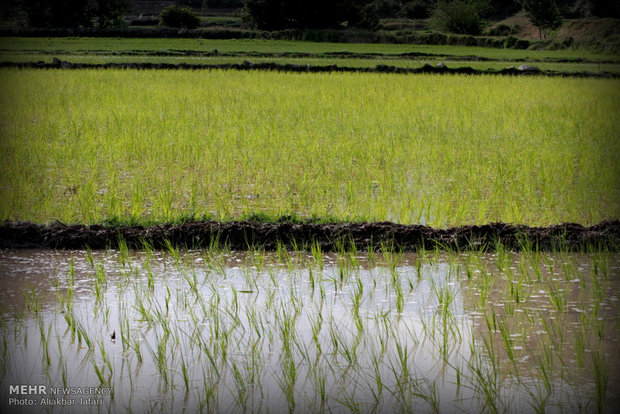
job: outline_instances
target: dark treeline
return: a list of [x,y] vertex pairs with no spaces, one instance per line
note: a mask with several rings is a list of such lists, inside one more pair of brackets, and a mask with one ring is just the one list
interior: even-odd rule
[[[400,18],[422,19],[431,17],[435,20],[445,19],[447,14],[452,14],[462,26],[464,15],[470,15],[468,24],[482,26],[484,21],[497,21],[510,16],[523,9],[545,10],[545,15],[557,11],[557,16],[567,18],[600,17],[620,17],[620,2],[613,0],[305,0],[244,0],[243,14],[246,20],[256,28],[267,30],[276,30],[290,28],[319,28],[351,26],[370,28],[376,27],[379,18]],[[439,29],[464,33],[476,34],[477,29],[470,30],[461,28],[437,27]]]
[[[546,20],[554,21],[563,18],[604,17],[620,18],[620,2],[613,0],[176,0],[178,4],[204,10],[223,8],[237,8],[247,26],[263,30],[300,29],[314,29],[356,27],[368,29],[377,28],[380,18],[399,18],[445,20],[452,16],[458,16],[458,23],[434,26],[435,30],[474,34],[487,22],[501,20],[521,10],[543,9],[557,16],[543,16]],[[89,27],[104,28],[124,25],[123,17],[132,12],[132,0],[0,0],[0,17],[4,19],[15,18],[32,27],[53,27],[64,28]],[[468,15],[465,23],[462,17]]]
[[94,27],[105,28],[115,26],[120,26],[124,24],[123,16],[132,9],[131,0],[2,0],[1,7],[3,11],[3,18],[11,18],[15,20],[22,21],[27,25],[33,27],[56,27],[60,28],[79,27]]
[[375,0],[314,0],[310,1],[288,0],[245,0],[244,18],[257,28],[265,30],[276,30],[292,28],[336,28],[345,25],[349,27],[374,28],[378,25],[379,19],[375,5]]

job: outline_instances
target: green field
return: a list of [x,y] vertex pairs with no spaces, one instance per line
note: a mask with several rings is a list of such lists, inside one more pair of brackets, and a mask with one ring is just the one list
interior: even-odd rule
[[94,223],[112,219],[142,223],[168,221],[204,216],[225,220],[253,215],[313,217],[338,220],[378,220],[446,226],[497,221],[542,225],[569,221],[590,224],[620,216],[620,143],[618,125],[620,84],[613,80],[418,75],[245,73],[226,71],[6,70],[2,71],[1,131],[0,219]]
[[0,43],[0,62],[51,62],[54,57],[74,63],[102,64],[109,63],[156,63],[216,65],[241,63],[247,60],[257,63],[293,64],[319,66],[336,65],[340,67],[359,68],[375,68],[378,64],[406,68],[418,68],[427,63],[435,65],[443,61],[449,68],[470,67],[479,70],[500,70],[512,66],[518,67],[522,64],[535,65],[544,71],[605,73],[616,75],[620,73],[620,57],[573,50],[558,50],[552,51],[500,49],[476,47],[391,44],[357,44],[298,42],[278,40],[257,40],[154,39],[93,38],[1,38]]
[[121,38],[6,38],[0,38],[0,52],[29,51],[109,51],[107,52],[159,50],[208,51],[216,49],[221,53],[304,53],[319,54],[341,52],[387,54],[399,54],[415,52],[422,53],[429,53],[442,56],[477,56],[493,59],[511,60],[518,59],[534,59],[538,60],[555,59],[608,60],[620,61],[617,55],[601,54],[580,50],[523,50],[457,46],[390,44],[327,43],[276,40],[247,40],[228,39],[224,40],[204,39]]
[[[26,249],[0,248],[0,270],[5,288],[0,294],[0,412],[10,412],[13,383],[55,387],[91,386],[109,390],[91,412],[467,412],[616,412],[620,406],[620,353],[618,349],[620,260],[616,247],[571,252],[560,248],[548,253],[527,242],[519,254],[498,240],[494,246],[471,243],[471,250],[441,252],[449,247],[425,245],[415,253],[404,253],[387,239],[376,249],[359,250],[355,243],[337,242],[334,253],[326,253],[320,242],[287,246],[274,233],[275,251],[247,242],[247,251],[232,251],[227,239],[206,244],[204,249],[187,250],[166,239],[164,252],[143,240],[138,252],[114,228],[94,228],[119,235],[115,250]],[[620,217],[620,80],[573,77],[358,73],[287,73],[273,71],[1,68],[0,79],[0,221],[129,224],[175,223],[195,219],[316,219],[320,221],[385,221],[441,227],[502,222],[541,226],[572,222],[588,225]],[[0,39],[0,62],[27,62],[60,58],[74,62],[235,63],[244,61],[371,67],[382,64],[410,67],[445,61],[449,67],[501,68],[527,60],[545,70],[619,72],[619,58],[573,51],[526,51],[436,46],[335,44],[274,41],[214,41],[183,39],[5,39]],[[27,412],[66,412],[41,405]],[[76,229],[53,225],[59,234]]]
[[[73,63],[100,64],[115,63],[153,63],[207,65],[241,64],[246,60],[256,63],[271,63],[300,65],[323,66],[337,65],[338,67],[359,68],[374,68],[379,65],[384,65],[402,68],[419,68],[425,64],[438,65],[441,61],[450,68],[470,67],[479,70],[500,70],[513,66],[518,67],[524,62],[520,61],[474,61],[447,59],[443,57],[433,57],[409,59],[401,58],[377,58],[371,59],[365,58],[309,57],[275,57],[216,56],[173,56],[143,55],[75,54],[23,53],[7,54],[3,54],[3,62],[42,62],[50,63],[53,57]],[[610,63],[538,62],[534,65],[544,71],[609,73],[620,74],[620,63]]]

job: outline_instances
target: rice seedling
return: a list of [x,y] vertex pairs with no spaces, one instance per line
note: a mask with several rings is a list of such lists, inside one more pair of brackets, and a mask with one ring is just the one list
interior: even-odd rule
[[249,391],[249,387],[239,369],[235,361],[231,361],[231,367],[232,373],[235,383],[236,388],[234,396],[235,402],[243,412],[247,412],[248,407]]
[[559,284],[553,280],[549,280],[549,288],[550,300],[551,302],[559,312],[563,312],[566,307],[566,303],[565,290],[557,285]]
[[[20,313],[2,313],[0,328],[6,351],[7,378],[12,378],[25,355],[37,355],[32,371],[51,381],[100,383],[115,389],[115,396],[109,400],[110,409],[170,411],[178,403],[194,411],[273,412],[280,409],[297,412],[355,411],[366,412],[442,412],[446,410],[505,412],[588,409],[596,406],[606,411],[617,396],[616,354],[609,351],[617,338],[615,302],[617,255],[600,256],[599,264],[607,260],[609,277],[593,279],[594,264],[588,256],[562,252],[555,256],[541,253],[539,282],[531,264],[533,254],[506,253],[500,272],[495,255],[483,253],[446,254],[434,251],[411,255],[400,253],[398,259],[377,254],[373,265],[347,252],[324,256],[322,271],[310,253],[286,251],[294,266],[277,262],[277,254],[263,253],[263,259],[231,253],[178,251],[178,263],[171,265],[170,254],[132,252],[122,267],[115,252],[102,261],[98,252],[73,253],[75,285],[71,310],[56,300],[69,292],[60,272],[59,286],[49,297],[32,288],[29,294],[39,302],[39,313],[25,312],[16,327],[11,320]],[[106,278],[101,303],[96,304],[94,286],[98,266]],[[139,398],[129,396],[148,392],[158,395],[158,401],[150,408]],[[573,272],[585,273],[586,291],[575,274],[567,279],[562,272],[566,262]],[[553,289],[566,300],[561,313],[553,302]],[[126,281],[127,268],[131,270],[132,283]],[[264,261],[260,271],[254,266],[257,260]],[[402,290],[402,305],[398,305],[398,289]],[[151,287],[147,286],[149,270],[153,276]],[[481,305],[480,292],[486,289]]]
[[599,352],[592,352],[591,355],[592,363],[594,370],[595,395],[596,407],[598,413],[604,412],[604,403],[607,391],[609,376],[609,365],[606,357],[601,355]]
[[504,319],[500,319],[498,325],[501,335],[505,349],[507,353],[508,357],[513,364],[515,363],[514,346],[513,341],[511,337],[508,325]]

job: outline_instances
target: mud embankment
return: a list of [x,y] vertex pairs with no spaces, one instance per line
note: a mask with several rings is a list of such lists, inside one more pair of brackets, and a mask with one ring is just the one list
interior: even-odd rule
[[176,225],[166,224],[147,227],[141,226],[67,225],[60,223],[43,225],[26,222],[5,222],[0,225],[0,248],[106,249],[117,248],[121,239],[131,249],[151,248],[164,249],[170,244],[177,247],[194,249],[224,246],[234,250],[244,250],[254,248],[273,250],[282,244],[289,248],[308,248],[317,242],[324,251],[334,251],[350,247],[353,242],[358,250],[379,249],[385,245],[406,251],[439,248],[443,250],[493,250],[500,246],[512,250],[528,249],[585,251],[594,249],[620,251],[620,220],[603,222],[590,227],[569,223],[547,227],[532,227],[499,223],[475,226],[464,226],[440,229],[419,225],[403,225],[386,222],[364,223],[312,223],[233,221],[229,222],[199,221]]
[[531,57],[523,58],[494,58],[472,55],[452,55],[439,53],[419,52],[388,53],[339,51],[331,52],[269,52],[247,51],[226,51],[222,52],[217,49],[207,50],[182,50],[176,49],[154,50],[147,49],[129,50],[69,50],[24,49],[9,51],[12,53],[29,55],[33,54],[42,55],[96,56],[151,57],[189,57],[196,58],[219,57],[234,57],[243,59],[260,58],[287,58],[336,59],[349,59],[372,60],[380,59],[401,60],[406,60],[426,58],[437,60],[452,61],[499,62],[548,63],[579,63],[602,64],[616,64],[620,61],[608,59],[570,58],[535,58]]
[[257,63],[247,60],[241,63],[206,64],[170,63],[106,63],[102,64],[86,63],[74,63],[54,58],[50,64],[42,61],[36,62],[0,62],[0,68],[66,69],[126,69],[149,70],[206,70],[211,69],[249,71],[265,71],[323,73],[343,72],[372,73],[423,74],[457,74],[480,75],[511,75],[567,77],[596,78],[620,78],[620,74],[607,72],[567,71],[542,70],[535,66],[523,65],[517,67],[513,66],[499,70],[491,69],[484,70],[467,67],[450,68],[443,63],[435,65],[428,64],[415,68],[410,68],[385,65],[378,65],[374,67],[345,67],[334,64],[330,65],[316,65],[284,64],[269,62],[261,62]]

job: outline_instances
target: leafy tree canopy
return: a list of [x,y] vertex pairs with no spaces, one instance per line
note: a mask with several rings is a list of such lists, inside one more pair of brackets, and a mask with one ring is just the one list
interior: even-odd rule
[[87,27],[91,26],[91,0],[23,0],[22,7],[27,16],[29,25],[36,27],[77,27],[82,26]]
[[94,11],[97,18],[99,28],[105,28],[111,26],[120,26],[124,24],[124,22],[122,18],[125,13],[129,12],[132,8],[131,0],[96,0]]
[[163,9],[160,15],[160,24],[170,27],[193,29],[200,25],[200,20],[197,14],[190,8],[186,6],[176,5],[172,5]]
[[434,28],[439,31],[462,34],[477,35],[481,33],[484,23],[480,15],[488,8],[488,2],[481,0],[454,0],[450,1],[444,0],[440,0],[432,15],[432,23]]
[[28,25],[35,27],[91,27],[93,22],[93,17],[96,17],[98,27],[103,28],[115,25],[119,25],[123,23],[122,16],[131,9],[131,0],[21,0],[21,8],[27,17]]
[[558,28],[562,22],[562,18],[559,9],[554,0],[522,0],[522,4],[530,21],[539,29],[539,36],[541,39],[546,36],[547,30],[552,30]]
[[244,0],[244,14],[247,22],[260,29],[267,30],[275,30],[291,28],[336,28],[345,24],[350,27],[374,28],[378,23],[374,0]]

